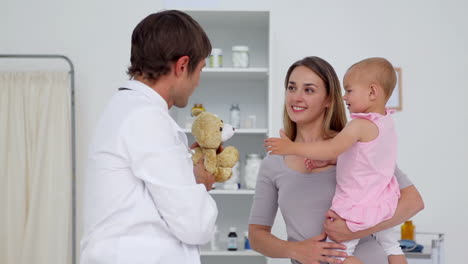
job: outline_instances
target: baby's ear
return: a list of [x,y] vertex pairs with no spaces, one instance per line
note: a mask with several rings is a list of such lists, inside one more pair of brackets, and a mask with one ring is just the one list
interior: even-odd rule
[[378,98],[380,92],[379,87],[377,84],[372,83],[370,86],[369,95],[370,99],[373,100],[377,99],[377,96]]

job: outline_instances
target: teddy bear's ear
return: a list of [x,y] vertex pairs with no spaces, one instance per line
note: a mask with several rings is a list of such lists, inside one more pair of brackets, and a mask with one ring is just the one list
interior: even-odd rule
[[193,116],[195,117],[199,115],[200,113],[205,112],[205,110],[198,108],[193,108],[191,111],[192,116]]

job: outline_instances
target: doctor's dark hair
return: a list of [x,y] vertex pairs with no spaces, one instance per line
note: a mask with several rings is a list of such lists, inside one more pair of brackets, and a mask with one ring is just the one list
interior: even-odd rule
[[138,24],[133,31],[131,43],[131,56],[130,60],[131,64],[128,68],[127,74],[131,77],[140,75],[144,78],[152,82],[157,81],[159,77],[169,73],[171,65],[183,56],[189,56],[188,71],[189,75],[193,73],[197,65],[209,55],[212,49],[210,41],[205,32],[198,23],[186,13],[176,10],[166,10],[149,15]]
[[[334,69],[329,63],[320,57],[310,56],[297,61],[291,65],[287,72],[285,80],[285,88],[287,91],[290,76],[294,69],[300,65],[309,69],[319,76],[320,79],[324,82],[327,95],[327,97],[330,101],[329,106],[325,109],[324,120],[322,126],[322,135],[325,140],[333,137],[345,127],[347,120],[344,105],[342,98],[340,82]],[[294,141],[296,137],[297,128],[296,123],[291,120],[287,112],[286,105],[285,103],[283,113],[283,124],[285,133],[290,139]]]

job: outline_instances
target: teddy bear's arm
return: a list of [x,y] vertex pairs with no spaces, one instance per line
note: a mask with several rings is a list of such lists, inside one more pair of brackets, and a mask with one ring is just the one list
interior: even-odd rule
[[204,161],[205,169],[212,174],[215,174],[216,170],[217,159],[216,156],[216,150],[214,149],[205,149],[204,154],[205,154],[204,158],[205,157]]
[[239,159],[239,154],[238,150],[234,147],[230,146],[228,146],[220,153],[218,154],[217,159],[217,167],[233,168]]
[[194,165],[198,163],[198,162],[203,156],[203,152],[201,148],[199,147],[198,147],[194,149],[194,152],[192,156],[192,160]]

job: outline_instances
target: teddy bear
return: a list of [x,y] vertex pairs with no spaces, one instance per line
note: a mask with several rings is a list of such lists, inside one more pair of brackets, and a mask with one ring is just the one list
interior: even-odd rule
[[239,159],[239,152],[235,147],[231,146],[225,147],[219,154],[217,151],[221,144],[233,136],[235,129],[230,125],[225,123],[218,117],[211,113],[197,109],[192,111],[192,115],[196,117],[191,128],[192,134],[200,147],[195,148],[192,156],[192,160],[195,165],[204,156],[204,165],[206,170],[215,176],[215,182],[224,182],[230,179],[232,175],[232,169]]

